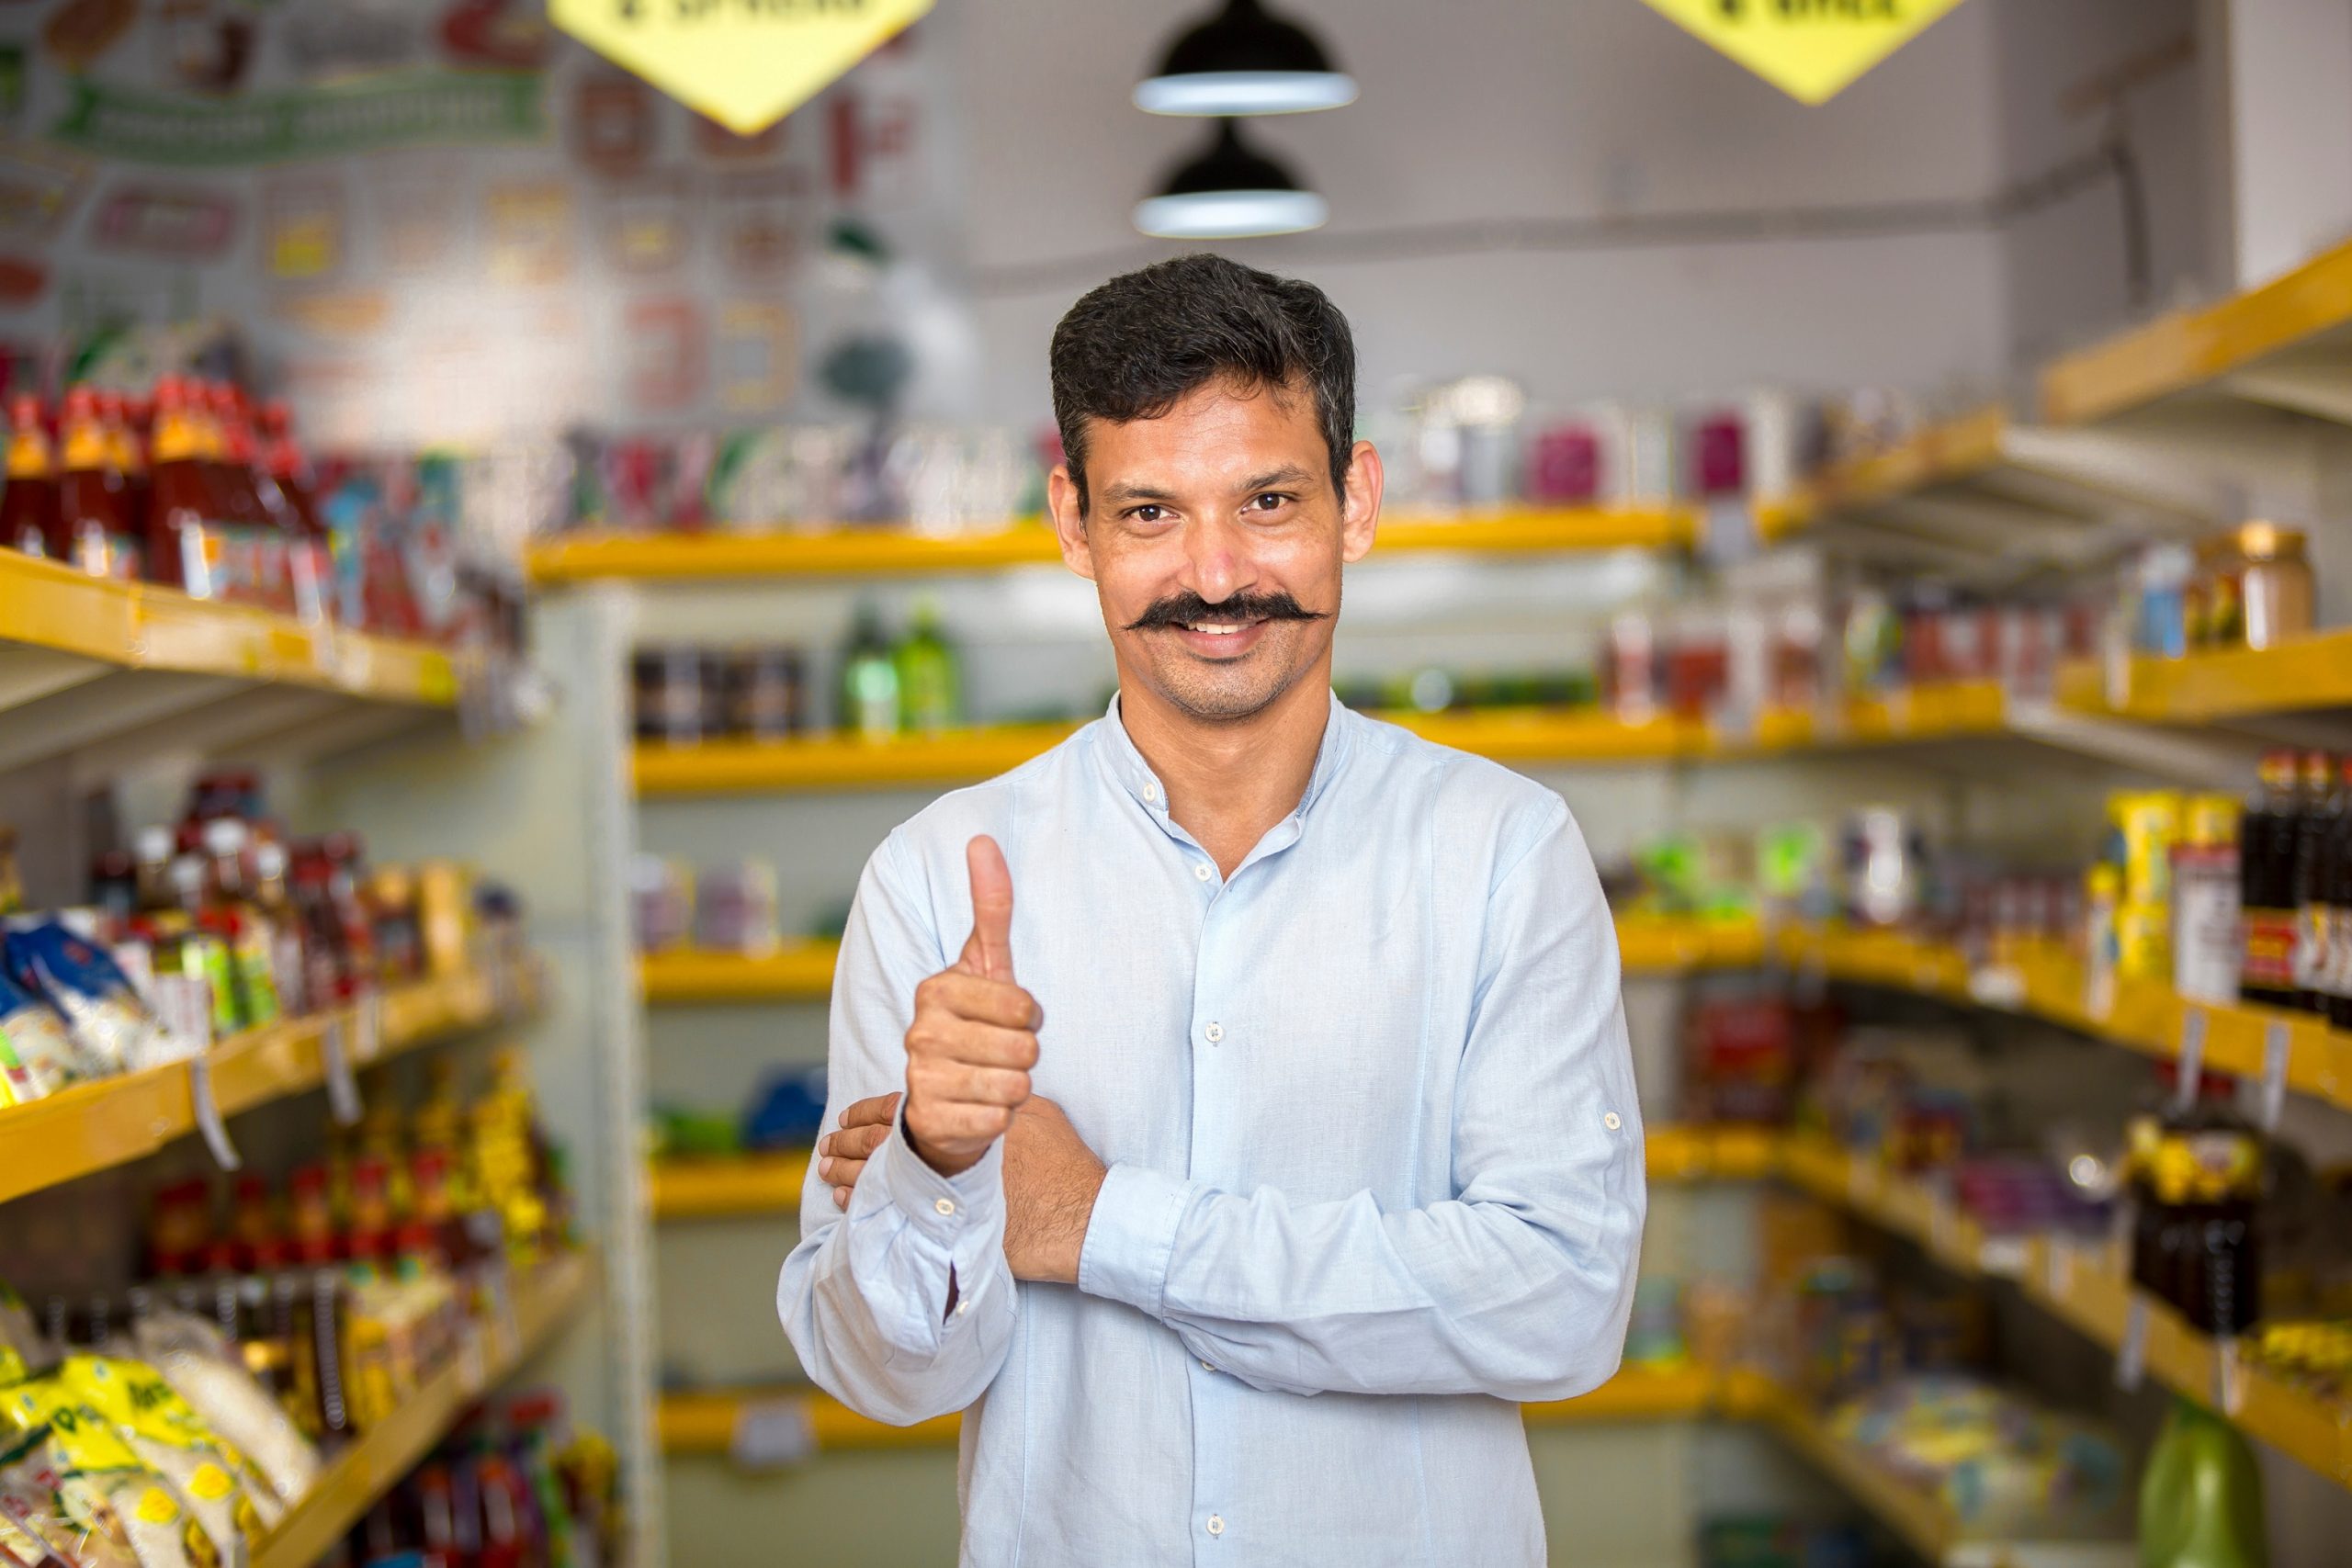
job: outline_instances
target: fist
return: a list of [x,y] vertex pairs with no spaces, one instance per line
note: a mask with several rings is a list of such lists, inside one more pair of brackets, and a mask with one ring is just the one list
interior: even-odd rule
[[976,1165],[1030,1097],[1030,1070],[1039,1058],[1036,1034],[1044,1017],[1035,1000],[1013,981],[1010,945],[1012,892],[1008,866],[996,841],[982,835],[967,846],[975,922],[957,963],[917,987],[914,1017],[904,1039],[908,1056],[904,1116],[914,1150],[934,1169],[952,1177]]

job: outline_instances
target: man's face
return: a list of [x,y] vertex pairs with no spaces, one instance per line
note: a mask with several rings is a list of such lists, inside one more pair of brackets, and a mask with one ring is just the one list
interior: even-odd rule
[[1065,467],[1051,475],[1049,499],[1066,562],[1096,583],[1125,687],[1137,683],[1195,719],[1234,720],[1254,716],[1318,668],[1325,682],[1344,565],[1362,558],[1373,543],[1381,487],[1380,461],[1368,442],[1355,444],[1344,491],[1334,491],[1329,456],[1307,388],[1243,389],[1217,381],[1195,389],[1159,418],[1123,423],[1092,420],[1087,433],[1088,514],[1079,517],[1075,484]]

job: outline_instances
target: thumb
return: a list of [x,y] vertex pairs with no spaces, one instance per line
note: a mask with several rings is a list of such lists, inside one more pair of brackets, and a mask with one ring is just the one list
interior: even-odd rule
[[958,963],[967,971],[989,978],[1010,981],[1014,977],[1009,940],[1013,905],[1013,893],[1009,868],[1000,846],[986,835],[974,837],[967,845],[967,864],[975,924]]

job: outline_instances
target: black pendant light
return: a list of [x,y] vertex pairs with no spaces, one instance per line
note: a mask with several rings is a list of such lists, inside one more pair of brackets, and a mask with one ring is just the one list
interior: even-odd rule
[[1173,170],[1159,193],[1137,204],[1132,217],[1138,231],[1156,237],[1193,240],[1222,239],[1295,232],[1320,227],[1328,217],[1328,205],[1320,195],[1304,188],[1284,166],[1243,142],[1237,120],[1221,119],[1208,150]]
[[1302,26],[1269,14],[1257,0],[1227,0],[1222,12],[1184,32],[1170,48],[1159,72],[1136,85],[1133,98],[1136,107],[1157,114],[1204,116],[1259,116],[1333,108],[1353,102],[1358,91],[1354,79],[1337,69],[1318,40]]

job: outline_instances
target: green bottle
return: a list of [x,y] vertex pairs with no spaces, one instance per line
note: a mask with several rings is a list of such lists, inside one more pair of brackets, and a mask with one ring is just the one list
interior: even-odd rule
[[859,604],[842,660],[838,725],[842,730],[865,739],[888,739],[898,733],[899,718],[899,683],[898,669],[881,623],[879,611],[870,601]]
[[936,604],[926,599],[917,604],[910,634],[899,646],[895,656],[901,728],[911,734],[935,735],[959,723],[959,656],[941,633]]
[[2139,1555],[2143,1568],[2267,1568],[2267,1558],[2260,1470],[2246,1438],[2230,1423],[2187,1400],[2177,1400],[2166,1418],[2147,1461],[2139,1497],[2138,1518]]

